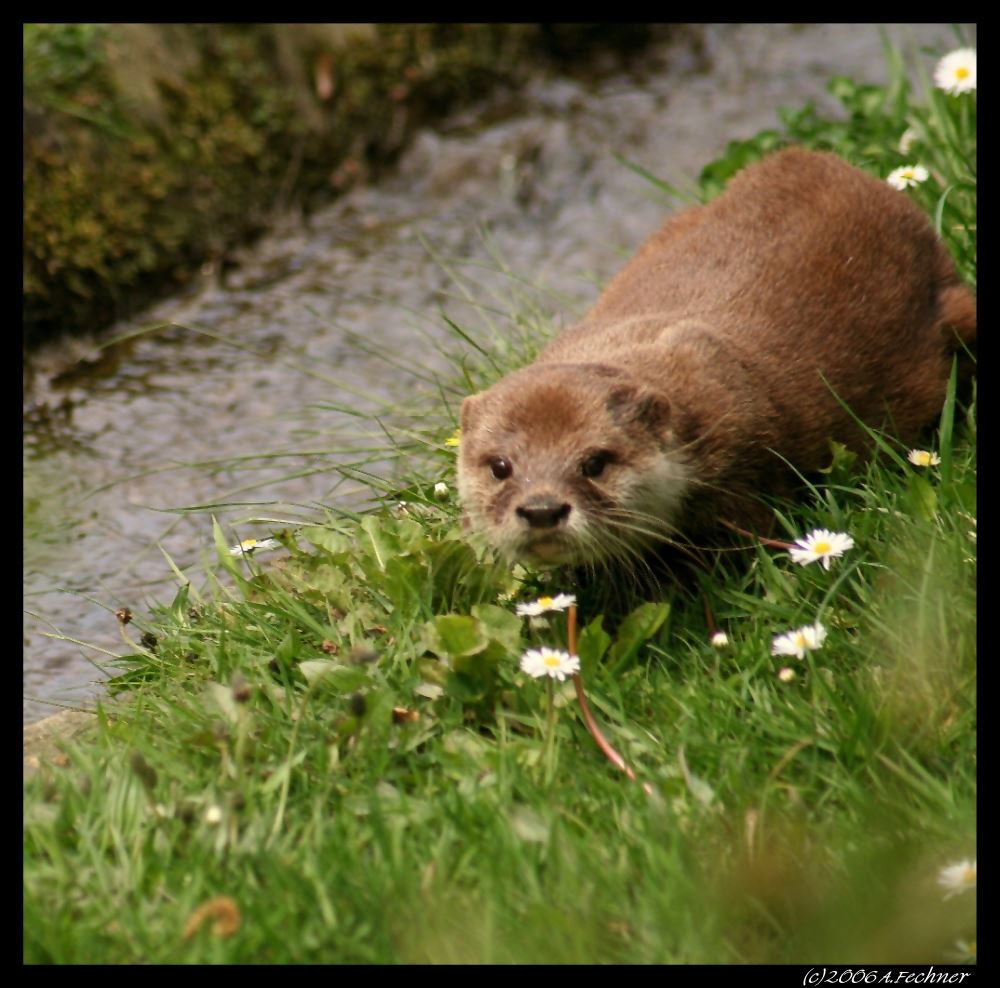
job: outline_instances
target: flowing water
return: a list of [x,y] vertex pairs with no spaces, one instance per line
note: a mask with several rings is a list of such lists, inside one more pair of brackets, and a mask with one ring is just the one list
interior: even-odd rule
[[[331,472],[310,472],[330,463],[320,450],[359,428],[359,421],[320,402],[373,413],[380,399],[405,402],[414,385],[397,367],[441,367],[438,347],[453,342],[442,313],[464,326],[492,319],[502,331],[525,284],[545,289],[548,309],[565,323],[583,311],[637,243],[659,226],[669,207],[653,186],[621,163],[616,154],[676,184],[686,184],[731,141],[778,125],[778,106],[799,107],[809,100],[836,114],[824,87],[833,74],[879,84],[887,78],[879,33],[872,25],[715,25],[704,28],[701,47],[686,42],[656,46],[632,69],[591,84],[563,79],[540,80],[515,96],[499,96],[417,136],[390,179],[355,189],[304,223],[289,221],[240,253],[235,270],[206,272],[201,284],[101,338],[149,324],[175,324],[98,351],[94,340],[67,341],[37,354],[25,394],[24,721],[36,720],[60,705],[82,706],[98,692],[104,652],[126,652],[113,611],[125,605],[140,615],[151,600],[169,601],[177,587],[160,547],[198,584],[214,554],[210,515],[172,512],[176,507],[225,503],[236,507],[220,513],[233,540],[269,531],[247,519],[317,514],[319,505],[346,502],[358,489]],[[942,54],[958,44],[945,26],[919,25],[889,31],[903,46],[932,45]],[[315,450],[313,457],[264,457],[282,450]],[[456,269],[477,304],[463,302]]]

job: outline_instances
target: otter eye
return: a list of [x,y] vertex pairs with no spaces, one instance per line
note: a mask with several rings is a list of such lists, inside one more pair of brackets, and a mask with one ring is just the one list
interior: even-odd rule
[[513,468],[509,460],[503,457],[494,457],[490,459],[489,464],[492,474],[498,480],[504,480],[511,476]]
[[588,478],[595,478],[600,476],[604,471],[606,465],[612,461],[614,457],[609,453],[603,452],[590,456],[581,463],[581,471],[584,476]]

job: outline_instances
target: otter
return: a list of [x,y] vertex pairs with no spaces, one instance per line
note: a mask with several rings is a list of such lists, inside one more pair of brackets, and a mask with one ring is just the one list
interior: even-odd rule
[[563,331],[543,348],[535,361],[461,403],[458,489],[467,527],[480,533],[508,559],[544,565],[591,564],[639,554],[652,543],[708,539],[726,521],[763,533],[774,516],[762,496],[789,496],[798,478],[830,463],[832,439],[860,453],[869,443],[865,428],[888,429],[909,445],[941,411],[954,352],[967,355],[976,335],[976,304],[926,215],[903,193],[831,154],[788,147],[742,170],[713,202],[681,211],[643,244],[581,322]]

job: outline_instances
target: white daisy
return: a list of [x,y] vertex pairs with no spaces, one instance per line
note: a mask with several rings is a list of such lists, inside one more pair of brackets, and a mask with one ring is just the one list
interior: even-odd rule
[[773,655],[793,655],[799,659],[803,659],[807,650],[815,650],[821,647],[827,633],[826,628],[818,621],[816,624],[804,626],[790,632],[777,636],[773,639],[771,651]]
[[221,823],[223,816],[223,810],[217,805],[213,804],[207,808],[204,819],[206,823],[213,826]]
[[967,890],[976,888],[977,874],[977,863],[975,859],[966,859],[944,868],[939,872],[938,884],[946,890],[944,897],[946,900]]
[[977,544],[977,519],[974,517],[963,513],[963,517],[970,521],[973,527],[966,532],[967,536],[972,543]]
[[576,603],[575,595],[559,594],[554,597],[542,596],[536,601],[516,605],[516,613],[520,616],[536,616],[551,611],[561,611]]
[[283,544],[278,540],[273,538],[261,539],[250,538],[244,540],[236,546],[229,549],[229,555],[234,556],[252,555],[256,552],[265,551],[281,548]]
[[927,169],[921,165],[905,165],[893,170],[887,177],[886,181],[894,188],[901,190],[914,186],[927,180],[929,176]]
[[838,557],[854,546],[853,538],[845,533],[833,532],[821,529],[816,529],[803,538],[796,540],[796,546],[790,549],[789,553],[793,561],[802,565],[806,565],[819,559],[824,568],[829,570],[833,558]]
[[903,133],[899,140],[898,149],[900,154],[904,155],[908,154],[913,144],[919,140],[919,134],[914,128],[908,127]]
[[570,675],[579,672],[580,664],[579,658],[566,652],[547,648],[527,650],[523,655],[520,662],[521,670],[536,678],[547,676],[563,682]]
[[976,90],[976,48],[962,48],[954,51],[945,56],[939,61],[934,73],[934,80],[936,86],[952,95],[957,95]]
[[936,466],[940,464],[940,457],[936,452],[924,450],[911,449],[907,455],[907,459],[915,465],[921,467]]
[[976,963],[977,959],[977,948],[976,941],[957,940],[955,944],[955,950],[951,953],[950,958],[960,963]]
[[780,669],[777,674],[779,680],[786,683],[793,681],[796,677],[796,673],[794,669],[786,666]]
[[447,484],[443,482],[439,482],[434,485],[434,495],[439,499],[446,499],[449,494],[449,489]]
[[711,636],[710,641],[711,645],[716,648],[723,648],[729,645],[729,641],[728,637],[724,631],[717,631]]

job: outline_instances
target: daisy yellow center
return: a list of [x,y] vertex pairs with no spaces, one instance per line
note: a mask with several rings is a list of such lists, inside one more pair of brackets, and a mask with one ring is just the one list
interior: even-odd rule
[[801,633],[797,633],[794,640],[797,647],[801,648],[805,648],[807,644],[805,636]]
[[960,80],[964,79],[968,77],[970,73],[968,67],[962,66],[956,69],[955,73],[956,77]]
[[543,660],[543,664],[548,667],[557,667],[561,664],[561,660],[559,656],[554,654],[549,653],[544,655]]
[[538,599],[538,604],[543,607],[547,608],[552,606],[553,602],[554,602],[552,597],[543,596]]
[[247,539],[240,544],[243,549],[247,549],[252,547],[256,545],[257,539]]
[[919,452],[916,458],[917,462],[922,465],[927,465],[930,461],[930,454],[927,452]]
[[830,552],[832,547],[829,542],[822,541],[814,544],[813,551],[819,555],[824,555]]
[[976,880],[977,875],[976,868],[968,867],[962,872],[962,881],[966,884],[970,884]]

